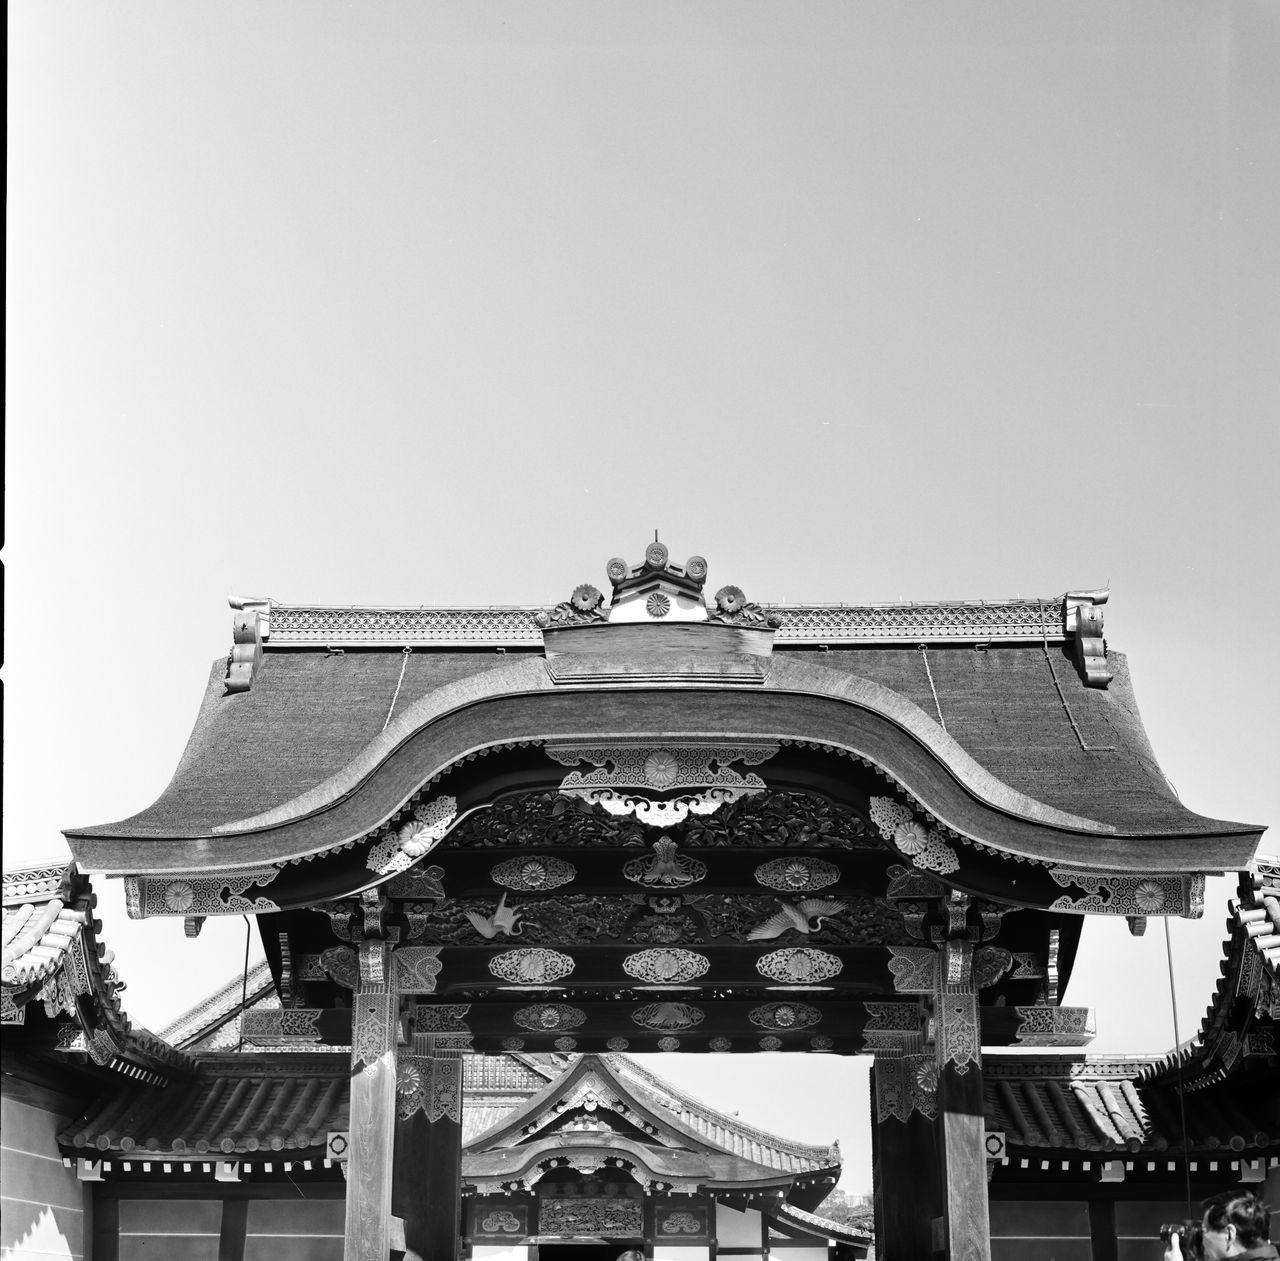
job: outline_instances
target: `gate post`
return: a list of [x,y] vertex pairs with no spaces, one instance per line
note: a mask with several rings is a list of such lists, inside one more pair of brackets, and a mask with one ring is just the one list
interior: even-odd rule
[[990,1232],[986,1170],[985,1127],[978,1004],[973,972],[972,943],[949,940],[939,955],[934,1007],[938,1077],[938,1138],[941,1166],[945,1253],[949,1261],[990,1261]]
[[431,1035],[415,1034],[413,1055],[401,1057],[395,1138],[392,1210],[404,1223],[405,1261],[457,1261],[460,1233],[463,1056],[460,1049],[439,1046]]
[[938,1186],[938,1155],[935,1134],[936,1098],[931,1086],[936,1063],[932,1053],[920,1053],[918,1035],[911,1051],[906,1048],[875,1050],[872,1077],[873,1128],[873,1185],[875,1201],[875,1244],[878,1261],[929,1261],[933,1256],[932,1219],[940,1213]]
[[371,939],[360,943],[360,978],[353,994],[349,1140],[347,1176],[344,1261],[387,1261],[389,1220],[391,1209],[392,1169],[396,1088],[396,1054],[399,1000],[388,974],[389,950],[385,942]]

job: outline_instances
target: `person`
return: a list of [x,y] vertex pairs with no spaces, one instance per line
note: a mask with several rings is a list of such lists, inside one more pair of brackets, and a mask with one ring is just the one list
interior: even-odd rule
[[618,1256],[617,1261],[645,1261],[644,1254],[641,1250],[632,1249],[623,1252]]
[[[1242,1189],[1221,1193],[1203,1202],[1202,1236],[1199,1255],[1206,1261],[1280,1261],[1280,1253],[1270,1241],[1269,1211],[1263,1201],[1254,1193]],[[1174,1232],[1166,1246],[1165,1261],[1194,1261],[1183,1251],[1180,1233]]]

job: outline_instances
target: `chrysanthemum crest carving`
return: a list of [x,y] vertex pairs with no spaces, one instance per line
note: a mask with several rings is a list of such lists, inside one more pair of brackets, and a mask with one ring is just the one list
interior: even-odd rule
[[671,948],[656,948],[638,952],[627,957],[623,962],[623,969],[629,976],[649,984],[678,984],[696,979],[706,974],[710,967],[710,962],[706,956],[693,951]]
[[514,949],[492,957],[489,962],[489,970],[493,975],[510,983],[522,985],[544,985],[551,984],[573,973],[575,963],[571,956],[547,948],[531,947]]
[[869,816],[884,838],[892,843],[899,852],[907,856],[916,867],[943,874],[957,870],[960,864],[955,852],[939,832],[916,820],[910,809],[890,798],[871,797]]
[[529,858],[513,858],[497,864],[491,870],[491,876],[495,883],[513,891],[526,892],[550,890],[571,883],[577,877],[577,870],[572,863],[553,856],[540,856]]
[[432,849],[445,836],[457,815],[457,800],[451,796],[443,795],[416,808],[412,818],[385,836],[371,848],[366,859],[367,868],[382,875],[403,872]]
[[798,857],[777,859],[758,866],[755,871],[755,877],[758,883],[778,891],[795,893],[817,891],[836,883],[840,877],[840,871],[834,864],[818,859]]

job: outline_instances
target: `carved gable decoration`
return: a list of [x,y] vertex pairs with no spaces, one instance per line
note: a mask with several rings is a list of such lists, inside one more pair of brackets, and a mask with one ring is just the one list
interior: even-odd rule
[[529,1224],[530,1205],[504,1198],[474,1200],[472,1207],[471,1237],[477,1241],[509,1243],[525,1237],[530,1233]]
[[[732,764],[757,765],[775,755],[778,746],[770,744],[716,748],[698,744],[674,742],[660,746],[645,744],[592,747],[546,745],[545,752],[554,760],[573,769],[588,763],[590,770],[572,769],[559,786],[561,794],[600,806],[612,815],[633,815],[648,827],[672,827],[690,817],[715,813],[723,804],[765,789],[764,781],[755,772],[739,773]],[[650,793],[665,794],[681,791],[681,796],[655,801]]]
[[669,1203],[659,1203],[654,1210],[655,1232],[657,1240],[667,1244],[703,1242],[709,1237],[710,1211],[705,1202],[695,1201],[683,1197]]
[[637,1198],[614,1196],[585,1196],[571,1198],[551,1197],[540,1199],[538,1205],[538,1231],[539,1235],[564,1237],[601,1236],[615,1238],[638,1238],[643,1236],[643,1201]]

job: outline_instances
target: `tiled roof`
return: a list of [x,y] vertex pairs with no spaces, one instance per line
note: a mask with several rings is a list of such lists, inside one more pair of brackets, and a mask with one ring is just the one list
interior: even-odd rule
[[48,1017],[70,1017],[58,1026],[59,1050],[72,1055],[84,1054],[97,1065],[109,1067],[131,1077],[160,1081],[172,1073],[184,1074],[191,1066],[186,1057],[147,1030],[133,1026],[119,1004],[122,986],[112,965],[113,955],[96,937],[102,926],[92,915],[97,900],[87,879],[68,866],[57,868],[47,866],[4,873],[3,1020],[8,1025],[25,1025],[28,1006],[38,1003]]
[[1155,1061],[1003,1056],[992,1054],[984,1058],[986,1129],[1004,1132],[1011,1152],[1044,1154],[1047,1149],[1073,1149],[1084,1152],[1147,1152],[1180,1150],[1183,1145],[1182,1115],[1185,1111],[1187,1148],[1198,1154],[1264,1149],[1280,1139],[1280,1100],[1273,1089],[1259,1089],[1270,1081],[1268,1074],[1257,1082],[1242,1074],[1238,1089],[1186,1093],[1180,1107],[1176,1093],[1163,1087],[1143,1085],[1140,1079]]
[[610,1054],[602,1057],[623,1081],[632,1086],[645,1100],[673,1117],[708,1143],[755,1163],[784,1173],[801,1173],[840,1167],[841,1157],[838,1142],[828,1146],[799,1143],[748,1125],[675,1088],[625,1055]]
[[[623,1106],[622,1116],[659,1134],[665,1129],[669,1141],[643,1158],[654,1174],[662,1170],[678,1178],[716,1183],[788,1179],[799,1173],[839,1170],[839,1146],[825,1147],[796,1143],[739,1122],[687,1096],[622,1054],[580,1056],[564,1076],[529,1098],[488,1131],[469,1140],[467,1150],[486,1174],[495,1175],[514,1161],[539,1154],[534,1149],[547,1140],[562,1113],[561,1102],[580,1087],[595,1089],[591,1077],[598,1077],[606,1095],[616,1094]],[[583,1134],[586,1146],[630,1145],[629,1138]]]
[[1147,1112],[1133,1084],[1133,1076],[1150,1061],[1069,1059],[1056,1057],[1001,1057],[989,1054],[984,1059],[987,1129],[1004,1131],[1011,1148],[1071,1147],[1091,1151],[1140,1150],[1151,1130]]
[[206,1066],[194,1082],[164,1086],[136,1086],[108,1093],[59,1135],[59,1142],[66,1148],[85,1153],[93,1151],[125,1155],[132,1152],[245,1154],[259,1151],[301,1153],[324,1146],[328,1131],[348,1129],[349,1055],[309,1056],[303,1065],[288,1065],[244,1056],[218,1066]]
[[1219,979],[1197,1035],[1145,1071],[1144,1080],[1197,1091],[1226,1078],[1242,1064],[1269,1058],[1274,1064],[1277,1054],[1277,1024],[1280,1020],[1280,859],[1257,857],[1239,879],[1237,898],[1230,903]]
[[783,1221],[831,1238],[869,1245],[874,1239],[874,1233],[870,1227],[838,1223],[814,1213],[807,1212],[791,1204],[785,1202],[770,1210],[770,1215]]
[[[59,1135],[64,1148],[81,1153],[244,1156],[254,1153],[280,1152],[287,1156],[315,1155],[330,1131],[346,1131],[349,1121],[349,1056],[343,1053],[308,1055],[304,1062],[254,1053],[204,1058],[196,1081],[162,1086],[133,1085],[107,1093]],[[788,1173],[839,1167],[839,1148],[805,1147],[734,1122],[724,1128],[725,1140],[717,1143],[710,1131],[691,1135],[699,1153],[656,1147],[652,1157],[674,1176],[757,1179],[766,1171]],[[564,1069],[548,1084],[537,1069],[513,1055],[510,1073],[500,1082],[469,1057],[464,1102],[464,1140],[466,1144],[523,1109],[532,1099],[554,1095]],[[610,1056],[611,1064],[641,1102],[656,1111],[676,1109],[672,1126],[680,1129],[699,1107],[622,1057]],[[702,1156],[709,1147],[733,1158],[727,1163]],[[470,1165],[484,1164],[484,1153],[471,1151]]]
[[232,977],[217,991],[189,1009],[160,1031],[160,1036],[175,1047],[193,1049],[223,1025],[238,1019],[243,998],[247,998],[247,1003],[251,1007],[266,994],[274,992],[274,983],[268,963],[264,959],[249,970],[247,978],[240,973]]
[[1280,860],[1258,859],[1252,865],[1247,882],[1242,885],[1240,901],[1233,908],[1240,929],[1257,951],[1270,978],[1274,980],[1280,972]]
[[67,907],[56,897],[42,905],[27,903],[3,909],[3,984],[14,989],[23,989],[45,979],[56,971],[85,921],[84,912]]
[[[1060,647],[1049,650],[1043,644],[993,643],[977,652],[973,645],[945,644],[928,650],[927,662],[913,645],[835,644],[821,654],[778,646],[773,671],[812,666],[837,689],[850,679],[879,685],[936,721],[940,716],[950,737],[996,780],[1035,802],[1115,829],[1116,835],[1216,835],[1237,837],[1231,853],[1253,853],[1258,828],[1201,817],[1181,805],[1158,767],[1141,722],[1123,655],[1107,656],[1115,677],[1106,689],[1084,686]],[[177,839],[213,835],[222,828],[217,851],[246,865],[261,861],[242,835],[242,824],[318,793],[368,758],[384,730],[393,694],[397,720],[452,684],[482,690],[487,674],[529,663],[528,654],[508,654],[506,666],[493,666],[494,659],[463,650],[332,652],[307,649],[266,650],[250,691],[227,696],[225,659],[213,665],[195,728],[171,783],[153,805],[121,822],[67,830],[76,851],[94,855],[94,866],[130,862],[129,837],[164,842],[158,853],[187,854]]]

